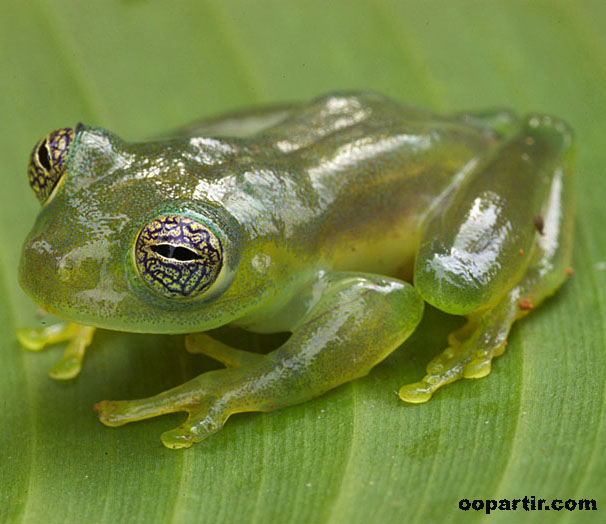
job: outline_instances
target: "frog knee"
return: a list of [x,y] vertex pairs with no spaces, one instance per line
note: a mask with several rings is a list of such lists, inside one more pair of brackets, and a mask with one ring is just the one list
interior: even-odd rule
[[414,275],[414,286],[418,293],[426,302],[440,310],[450,314],[459,315],[467,315],[479,309],[491,301],[491,297],[494,293],[494,287],[490,282],[486,282],[484,276],[477,269],[475,264],[466,263],[454,254],[438,254],[434,256],[417,260]]

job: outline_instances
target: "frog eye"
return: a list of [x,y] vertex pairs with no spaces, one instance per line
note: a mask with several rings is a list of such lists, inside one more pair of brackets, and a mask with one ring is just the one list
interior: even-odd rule
[[46,201],[63,174],[70,146],[74,140],[76,132],[75,128],[63,128],[52,132],[46,136],[39,142],[31,153],[28,168],[28,177],[30,185],[42,204]]
[[137,270],[147,286],[160,295],[170,298],[192,298],[200,294],[210,287],[217,278],[223,265],[223,248],[218,238],[209,228],[199,221],[189,217],[180,215],[164,215],[153,220],[143,227],[139,233],[135,244],[134,257]]

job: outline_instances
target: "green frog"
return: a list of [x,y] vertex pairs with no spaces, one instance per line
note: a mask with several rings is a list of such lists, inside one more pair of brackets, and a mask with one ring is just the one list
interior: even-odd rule
[[[571,152],[573,139],[569,127],[557,118],[536,114],[521,118],[502,110],[442,115],[400,104],[373,92],[336,92],[303,104],[275,105],[231,114],[194,124],[165,139],[130,144],[106,129],[81,124],[51,132],[36,145],[29,160],[29,182],[42,207],[23,248],[19,277],[22,288],[45,310],[67,321],[63,324],[18,332],[22,345],[38,350],[52,343],[69,341],[65,355],[50,373],[56,378],[73,378],[80,370],[84,353],[96,328],[141,333],[186,334],[186,349],[215,358],[225,366],[150,398],[99,402],[95,407],[102,422],[111,427],[176,411],[188,412],[187,421],[160,437],[167,448],[186,448],[220,430],[232,413],[269,411],[308,400],[367,373],[406,340],[420,322],[426,302],[446,313],[466,317],[466,323],[449,336],[447,349],[428,364],[426,376],[399,389],[400,399],[413,403],[426,402],[439,387],[461,378],[480,378],[490,373],[492,359],[503,353],[512,324],[557,290],[570,272],[573,217]],[[263,355],[228,346],[204,333],[227,324],[258,333],[290,332],[289,338],[277,349]]]

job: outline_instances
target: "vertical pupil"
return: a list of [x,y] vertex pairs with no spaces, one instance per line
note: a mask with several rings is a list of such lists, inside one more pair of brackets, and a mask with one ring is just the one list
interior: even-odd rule
[[48,171],[51,171],[51,166],[47,148],[47,142],[45,139],[39,146],[37,154],[39,162],[42,167]]

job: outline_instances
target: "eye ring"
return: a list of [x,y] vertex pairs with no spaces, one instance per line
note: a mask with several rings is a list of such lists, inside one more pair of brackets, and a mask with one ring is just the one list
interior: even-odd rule
[[40,140],[31,153],[28,168],[28,179],[32,189],[41,203],[47,201],[63,174],[70,148],[75,138],[77,129],[69,127],[56,130],[50,133]]
[[134,260],[137,271],[145,283],[151,290],[164,297],[172,299],[190,299],[198,296],[208,289],[217,279],[223,266],[223,248],[221,242],[214,232],[199,220],[183,215],[162,215],[149,222],[139,231],[134,248]]

